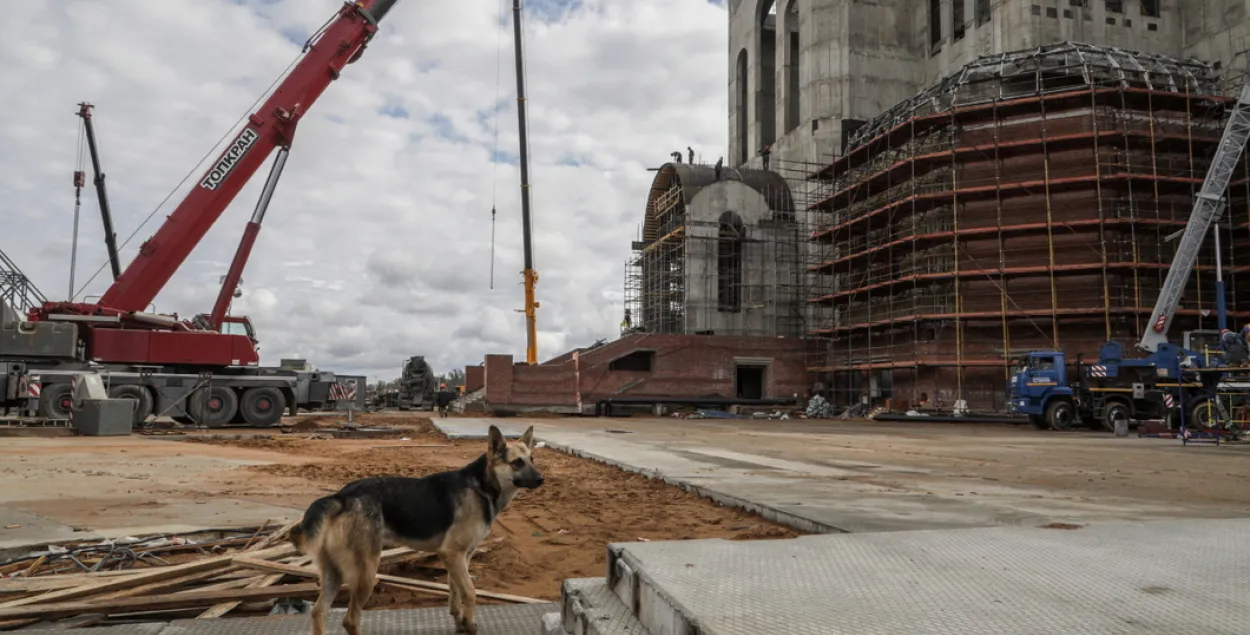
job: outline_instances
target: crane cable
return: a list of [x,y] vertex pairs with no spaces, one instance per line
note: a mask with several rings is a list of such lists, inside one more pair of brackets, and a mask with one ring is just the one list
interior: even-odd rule
[[75,196],[71,249],[71,257],[68,286],[69,296],[66,301],[73,302],[77,295],[74,290],[74,283],[75,279],[81,204],[81,193],[85,179],[86,139],[86,121],[80,117],[78,128],[77,156],[74,176]]
[[[201,167],[210,157],[215,155],[216,151],[231,134],[256,108],[290,72],[303,56],[305,51],[301,50],[288,65],[229,128],[187,173],[182,179],[143,220],[118,248],[119,251],[127,245],[172,197]],[[75,297],[83,292],[86,288],[110,263],[106,260],[74,295]]]
[[501,85],[502,36],[504,30],[506,6],[506,0],[499,0],[499,13],[497,18],[496,93],[493,108],[493,147],[490,159],[492,166],[492,180],[491,189],[492,195],[490,257],[490,289],[494,289],[495,237],[496,233],[498,167],[498,151],[499,143],[498,122],[499,118]]

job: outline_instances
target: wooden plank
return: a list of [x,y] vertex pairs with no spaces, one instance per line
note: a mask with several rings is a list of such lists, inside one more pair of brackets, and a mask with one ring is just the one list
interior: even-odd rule
[[302,513],[300,517],[288,523],[275,532],[257,542],[244,551],[252,552],[266,549],[280,541],[286,540],[289,536],[291,530],[302,522]]
[[[239,566],[261,570],[277,572],[303,577],[317,577],[318,573],[310,568],[240,557],[235,559],[234,563]],[[410,578],[399,577],[386,574],[376,574],[378,582],[414,590],[435,591],[445,594],[450,590],[449,585]],[[550,601],[479,590],[475,590],[478,597],[525,604],[538,604]]]
[[[232,601],[216,604],[198,615],[195,619],[213,619],[221,617],[242,604],[242,601],[236,600]],[[244,588],[250,589],[271,587],[287,575],[283,573],[277,573],[261,577],[261,578],[245,585]]]
[[224,574],[239,569],[236,565],[232,564],[223,568],[215,568],[205,571],[192,573],[170,579],[158,581],[101,595],[97,598],[93,597],[91,601],[100,600],[105,600],[142,595],[157,594],[170,592],[185,584],[212,579]]
[[[0,611],[37,603],[45,603],[71,599],[125,589],[148,583],[166,580],[193,573],[229,567],[234,557],[231,553],[180,565],[155,568],[133,576],[101,580],[78,586],[35,596],[14,600],[0,604]],[[253,558],[280,558],[295,551],[294,545],[285,545],[266,550],[251,552]]]
[[319,595],[319,585],[314,582],[265,588],[211,592],[207,593],[196,590],[167,595],[159,597],[129,598],[88,602],[72,602],[24,606],[0,609],[0,621],[28,618],[51,618],[96,613],[116,614],[198,607],[236,600],[244,602],[270,600],[287,597],[300,598],[311,598]]
[[[215,605],[202,613],[195,619],[211,619],[221,617],[242,604],[242,602],[236,601],[232,601]],[[250,582],[243,588],[263,588],[271,586],[281,581],[285,574],[272,574]],[[294,566],[304,566],[311,562],[311,557],[304,556],[291,563]],[[232,566],[240,566],[236,564]]]

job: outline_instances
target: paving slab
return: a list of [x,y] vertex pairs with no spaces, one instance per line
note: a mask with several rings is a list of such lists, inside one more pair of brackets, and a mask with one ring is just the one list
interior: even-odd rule
[[[270,617],[174,621],[160,631],[158,635],[307,635],[310,631],[310,618],[306,615],[282,615]],[[361,630],[369,635],[455,635],[454,624],[445,607],[419,609],[365,611],[362,617]],[[528,635],[540,633],[542,614],[560,610],[556,603],[521,605],[480,605],[475,609],[479,635]],[[346,632],[341,626],[344,609],[331,610],[326,623],[328,635],[340,635]]]
[[[243,618],[223,618],[207,620],[179,620],[167,623],[150,623],[74,629],[67,632],[79,635],[307,635],[310,631],[310,619],[306,614]],[[370,635],[454,635],[454,624],[444,607],[437,608],[365,611],[362,618],[362,630]],[[543,614],[561,610],[556,603],[522,605],[479,605],[476,610],[479,629],[478,635],[528,635],[540,632]],[[340,635],[346,632],[340,625],[346,609],[332,609],[326,623],[328,635]],[[58,630],[54,624],[24,628],[32,632]]]
[[[657,422],[638,423],[607,418],[598,420],[534,419],[507,419],[509,429],[519,431],[533,423],[538,439],[557,449],[657,478],[727,504],[757,512],[767,518],[808,532],[865,532],[996,526],[1040,526],[1056,522],[1083,524],[1091,522],[1139,521],[1173,517],[1243,517],[1246,512],[1208,511],[1199,507],[1151,500],[1149,491],[1139,489],[1137,499],[1102,494],[1095,500],[1078,492],[1060,491],[1018,483],[1005,484],[966,474],[884,462],[835,460],[795,450],[790,459],[753,452],[748,441],[727,441],[724,434],[699,435],[700,426],[719,429],[747,423],[681,421],[672,423],[686,433],[683,439],[650,428]],[[742,430],[755,434],[773,428],[794,439],[800,449],[803,440],[826,436],[829,432],[798,433],[768,422]],[[485,433],[486,427],[497,419],[456,419],[447,427],[461,434]],[[1089,438],[1090,445],[1102,440]]]
[[458,417],[454,418],[432,418],[433,426],[450,439],[487,439],[490,425],[498,427],[505,438],[519,438],[531,424],[530,422],[518,423],[514,421],[485,418],[469,418]]
[[76,540],[91,540],[103,537],[94,532],[76,532],[72,526],[52,520],[6,505],[0,504],[0,562],[6,557],[6,552],[10,550],[18,550],[30,545]]
[[1250,550],[1244,549],[1244,537],[1250,530],[1250,519],[1195,519],[1136,523],[1106,523],[1075,530],[1008,527],[808,536],[790,540],[748,541],[704,540],[613,544],[610,567],[635,577],[641,597],[663,599],[644,602],[643,624],[684,621],[705,635],[755,635],[777,631],[797,635],[881,635],[903,633],[986,635],[1035,633],[1232,635],[1245,633],[1250,613],[1250,596],[1245,591],[1245,573],[1250,570]]

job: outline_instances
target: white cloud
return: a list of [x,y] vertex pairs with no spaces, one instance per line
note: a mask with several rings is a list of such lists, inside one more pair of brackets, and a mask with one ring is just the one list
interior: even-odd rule
[[[393,10],[361,59],[344,70],[300,123],[296,142],[247,269],[235,313],[248,313],[257,324],[264,363],[304,356],[323,368],[384,378],[397,376],[403,357],[423,353],[439,371],[480,361],[485,353],[524,354],[519,175],[514,163],[491,164],[498,97],[498,151],[515,157],[518,145],[510,22],[498,23],[505,0],[469,0],[453,3],[404,0]],[[299,43],[342,5],[338,0],[168,0],[164,2],[65,0],[36,11],[12,12],[0,23],[0,87],[4,108],[0,131],[0,246],[54,300],[66,295],[73,207],[71,176],[77,161],[77,102],[92,101],[118,238],[128,237],[299,52]],[[725,151],[726,10],[706,0],[528,0],[526,35],[535,242],[541,359],[616,333],[621,314],[622,269],[638,224],[654,166],[689,144],[711,161]],[[155,301],[157,309],[186,315],[209,310],[268,170],[266,164],[234,201]],[[106,260],[96,200],[89,184],[83,194],[77,284],[81,285]],[[186,193],[185,184],[122,251],[123,267]],[[492,203],[497,207],[494,288],[490,289]],[[107,267],[84,292],[98,297],[110,282]]]

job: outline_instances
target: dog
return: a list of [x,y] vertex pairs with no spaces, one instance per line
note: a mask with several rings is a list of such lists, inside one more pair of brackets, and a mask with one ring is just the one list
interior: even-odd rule
[[351,482],[337,492],[314,501],[290,534],[290,540],[302,554],[311,557],[320,574],[320,594],[311,612],[313,635],[325,635],[325,618],[342,585],[346,585],[351,599],[342,624],[349,635],[360,635],[361,611],[371,596],[383,545],[402,545],[417,551],[437,553],[449,575],[449,612],[456,624],[456,633],[476,634],[475,591],[469,572],[469,561],[495,521],[520,489],[537,489],[545,479],[532,461],[533,427],[529,427],[518,441],[507,442],[498,428],[490,425],[487,452],[462,468],[418,477],[372,477]]

